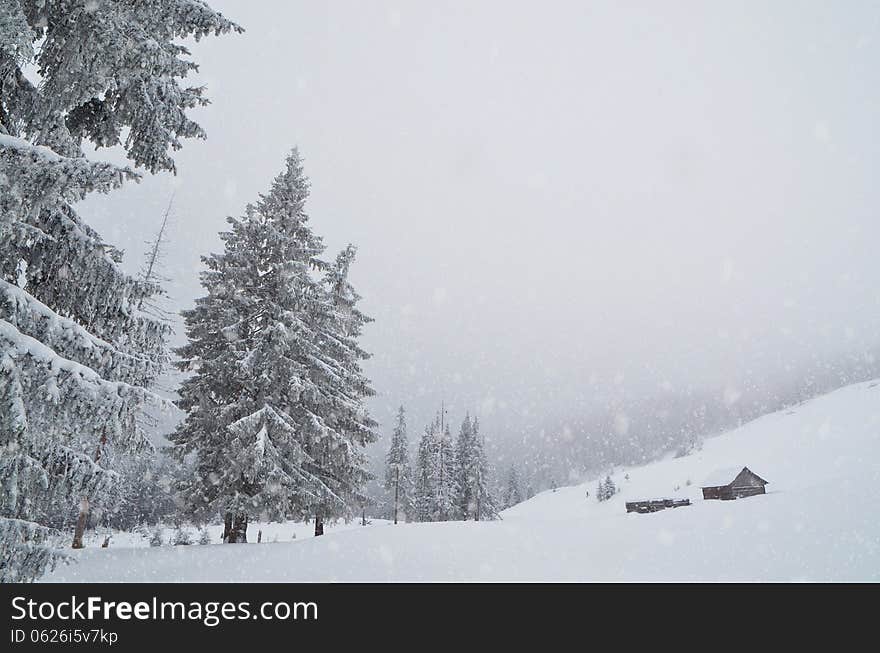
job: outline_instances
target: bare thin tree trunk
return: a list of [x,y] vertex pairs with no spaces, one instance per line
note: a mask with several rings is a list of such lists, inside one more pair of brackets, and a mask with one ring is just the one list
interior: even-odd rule
[[398,523],[398,514],[399,492],[399,463],[396,470],[395,487],[394,504],[393,521],[395,525]]
[[320,511],[317,511],[315,519],[315,536],[320,536],[324,534],[324,528],[323,517]]
[[[162,244],[168,219],[173,202],[175,193],[173,191],[166,210],[164,214],[161,226],[155,241],[153,244],[146,270],[142,274],[142,280],[148,283],[153,281],[154,271]],[[139,302],[138,309],[142,309],[144,298],[142,297]]]

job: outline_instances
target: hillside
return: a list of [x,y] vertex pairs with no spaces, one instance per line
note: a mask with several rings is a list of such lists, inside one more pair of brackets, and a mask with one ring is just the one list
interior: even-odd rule
[[[504,512],[502,521],[392,525],[385,523],[334,529],[322,538],[304,537],[240,546],[220,545],[148,548],[90,548],[75,553],[79,563],[57,569],[45,581],[221,581],[664,581],[880,581],[880,385],[877,381],[849,386],[790,409],[773,413],[707,441],[700,453],[618,471],[613,477],[621,492],[602,504],[595,500],[595,483],[546,492]],[[701,500],[700,483],[716,469],[746,465],[769,481],[768,494],[729,502]],[[658,496],[689,497],[694,505],[647,515],[625,513],[624,501]],[[248,532],[255,541],[257,525]]]

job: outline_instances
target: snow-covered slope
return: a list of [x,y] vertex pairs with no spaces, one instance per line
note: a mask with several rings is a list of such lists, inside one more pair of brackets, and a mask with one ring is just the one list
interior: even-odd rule
[[[62,567],[45,579],[51,581],[426,581],[744,580],[880,581],[880,383],[872,382],[850,386],[796,407],[763,417],[711,440],[695,455],[618,471],[613,478],[622,491],[605,503],[595,501],[595,483],[545,492],[503,513],[504,521],[392,525],[384,523],[329,532],[325,537],[249,545],[89,549],[77,552],[78,564]],[[699,483],[718,468],[746,466],[770,482],[767,494],[734,501],[702,501]],[[650,514],[626,514],[624,501],[660,496],[689,497],[694,505]]]

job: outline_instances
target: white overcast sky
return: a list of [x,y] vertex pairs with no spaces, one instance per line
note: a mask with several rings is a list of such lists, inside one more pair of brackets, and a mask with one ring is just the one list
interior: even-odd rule
[[611,384],[647,392],[690,385],[720,390],[779,373],[782,364],[845,352],[876,353],[880,330],[880,182],[880,77],[880,4],[873,2],[654,2],[609,1],[539,2],[336,2],[210,0],[210,4],[246,28],[246,34],[205,39],[192,47],[213,104],[195,113],[209,140],[187,142],[177,157],[180,174],[156,176],[80,206],[85,217],[136,266],[174,187],[176,192],[168,274],[176,307],[187,307],[198,294],[199,255],[219,249],[218,231],[269,186],[292,145],[300,146],[313,187],[308,213],[333,254],[350,240],[360,248],[353,277],[375,322],[367,331],[368,370],[380,394],[372,408],[387,432],[395,405],[410,405],[412,438],[444,397],[458,420],[466,409],[480,413],[488,435],[499,437],[549,416],[578,418]]

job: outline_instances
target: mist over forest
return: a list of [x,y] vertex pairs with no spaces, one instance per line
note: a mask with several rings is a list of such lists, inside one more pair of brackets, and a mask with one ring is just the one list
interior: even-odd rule
[[[878,91],[862,83],[875,29],[867,4],[843,13],[817,3],[722,8],[682,2],[662,14],[603,3],[555,3],[553,10],[485,1],[474,7],[380,4],[248,7],[247,35],[192,44],[213,103],[195,112],[211,138],[190,143],[177,156],[178,175],[159,175],[84,202],[102,234],[126,252],[125,265],[135,271],[173,192],[175,196],[166,268],[171,311],[187,307],[198,294],[199,256],[217,248],[216,231],[267,185],[287,148],[299,145],[313,188],[307,211],[329,245],[339,248],[350,240],[360,248],[351,273],[373,322],[364,330],[365,367],[379,394],[369,402],[383,438],[369,449],[372,468],[380,472],[395,410],[403,403],[416,438],[444,404],[457,427],[466,412],[479,415],[496,465],[530,468],[539,487],[581,479],[616,464],[648,459],[738,423],[839,386],[876,375],[880,330],[877,268],[871,246],[878,189],[870,171],[879,159],[873,116]],[[236,15],[239,2],[214,2],[225,15]]]

